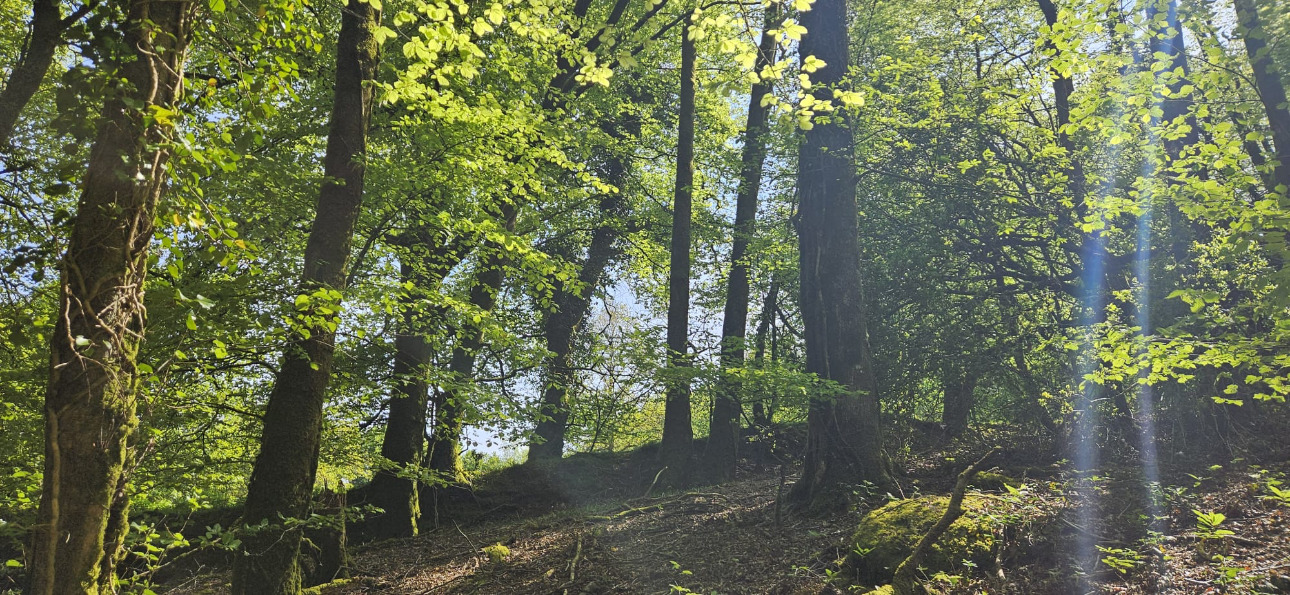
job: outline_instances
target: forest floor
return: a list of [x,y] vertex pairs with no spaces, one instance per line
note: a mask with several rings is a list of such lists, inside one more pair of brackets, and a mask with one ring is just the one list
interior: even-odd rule
[[[320,589],[327,595],[370,593],[451,593],[558,594],[643,593],[803,594],[865,592],[834,579],[848,574],[840,564],[852,547],[851,537],[864,514],[890,499],[857,487],[857,506],[824,514],[802,514],[779,504],[795,479],[793,467],[741,465],[737,479],[720,485],[650,494],[650,451],[574,456],[552,469],[509,468],[479,479],[473,493],[443,509],[438,523],[417,537],[362,545],[352,551],[352,578]],[[1290,502],[1273,498],[1267,482],[1290,474],[1285,448],[1264,449],[1262,456],[1226,460],[1222,467],[1194,460],[1163,463],[1165,535],[1149,539],[1139,503],[1141,473],[1132,465],[1107,461],[1096,482],[1099,521],[1081,525],[1077,512],[1082,495],[1060,461],[1023,437],[1012,436],[993,473],[979,483],[986,496],[1000,503],[990,515],[998,524],[998,554],[994,568],[963,567],[927,577],[931,593],[1290,593]],[[987,447],[984,440],[908,447],[901,459],[900,496],[942,494],[950,490],[955,472]],[[170,591],[174,593],[219,592],[225,576],[203,576]],[[1215,529],[1232,532],[1206,535],[1198,531],[1195,510],[1225,515]],[[1090,557],[1074,551],[1082,536],[1105,549]],[[1017,479],[1024,487],[1007,489],[998,478]]]

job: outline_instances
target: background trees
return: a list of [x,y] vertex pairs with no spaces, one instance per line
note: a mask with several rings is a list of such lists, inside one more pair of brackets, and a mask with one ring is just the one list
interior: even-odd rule
[[[14,554],[35,577],[47,551],[18,548],[60,475],[45,435],[85,440],[91,426],[112,429],[98,494],[142,513],[247,506],[249,517],[307,519],[315,490],[350,490],[351,503],[376,505],[356,537],[407,535],[427,526],[422,498],[502,458],[552,462],[568,452],[622,450],[668,437],[658,467],[693,468],[692,481],[716,481],[738,472],[736,451],[767,454],[776,429],[811,419],[806,455],[798,495],[811,502],[827,483],[885,482],[894,448],[880,436],[919,427],[950,438],[1001,423],[1035,430],[1061,447],[1071,435],[1109,445],[1132,442],[1147,413],[1173,421],[1183,436],[1205,436],[1273,410],[1285,399],[1286,212],[1285,15],[1265,0],[1229,4],[1066,2],[699,2],[621,0],[355,3],[231,5],[215,0],[193,5],[182,24],[155,19],[157,53],[111,41],[136,29],[138,4],[0,2],[0,15],[31,28],[0,31],[7,127],[0,178],[2,297],[0,483]],[[83,428],[48,431],[39,393],[59,403],[68,372],[46,373],[53,362],[82,361],[115,371]],[[79,278],[62,273],[90,269],[86,233],[115,229],[122,270]],[[68,314],[94,294],[118,317],[97,327]],[[105,143],[123,146],[133,183],[119,180]],[[104,530],[103,543],[80,548],[110,561],[121,534]],[[273,574],[291,591],[292,545]],[[167,64],[142,75],[130,65],[157,61]],[[278,394],[308,389],[297,407]]]

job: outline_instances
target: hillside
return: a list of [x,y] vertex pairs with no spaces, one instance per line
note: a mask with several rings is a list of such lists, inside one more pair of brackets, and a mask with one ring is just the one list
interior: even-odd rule
[[[418,537],[364,544],[353,551],[350,578],[320,588],[324,594],[411,593],[646,593],[799,594],[865,592],[851,565],[841,563],[854,548],[853,537],[864,515],[893,499],[942,495],[949,489],[955,471],[986,445],[959,443],[949,446],[928,445],[902,459],[901,494],[857,494],[856,507],[810,514],[779,504],[799,471],[791,466],[741,464],[739,478],[726,484],[647,495],[653,449],[613,454],[576,455],[546,469],[508,468],[480,478],[474,492],[448,498],[438,524]],[[1070,593],[1083,586],[1100,593],[1290,593],[1290,500],[1273,498],[1267,482],[1290,472],[1284,451],[1268,451],[1225,468],[1171,463],[1166,470],[1167,532],[1158,540],[1144,539],[1131,466],[1108,464],[1097,525],[1078,526],[1079,494],[1067,468],[1043,456],[1040,444],[1013,445],[995,459],[996,467],[978,477],[968,497],[985,503],[972,513],[993,533],[993,560],[980,567],[928,568],[922,576],[936,593]],[[219,571],[172,584],[170,594],[221,593],[226,575]],[[1093,533],[1103,548],[1085,579],[1074,548],[1081,533]],[[1196,510],[1225,515],[1216,530],[1232,532],[1205,538],[1196,523]]]

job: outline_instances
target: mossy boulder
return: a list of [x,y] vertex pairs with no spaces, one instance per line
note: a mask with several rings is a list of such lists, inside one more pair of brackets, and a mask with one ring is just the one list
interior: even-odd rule
[[[890,582],[897,567],[912,551],[922,537],[943,516],[950,498],[941,496],[925,496],[891,502],[869,513],[862,519],[852,540],[852,550],[844,561],[844,569],[863,584],[881,584]],[[930,574],[939,571],[953,572],[962,570],[965,559],[982,568],[992,566],[998,544],[990,523],[979,515],[988,506],[989,500],[981,496],[967,495],[963,502],[964,515],[955,521],[933,547],[921,564]]]
[[970,485],[982,491],[991,492],[1003,492],[1007,491],[1007,487],[1019,488],[1022,484],[1022,482],[1001,473],[989,471],[982,471],[976,475]]

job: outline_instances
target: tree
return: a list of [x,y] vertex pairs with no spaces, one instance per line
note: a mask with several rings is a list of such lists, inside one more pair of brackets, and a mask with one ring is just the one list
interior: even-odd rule
[[1255,0],[1234,0],[1240,33],[1243,39],[1247,56],[1254,75],[1254,81],[1271,130],[1275,150],[1273,177],[1276,185],[1285,187],[1278,192],[1284,198],[1290,194],[1290,111],[1287,107],[1287,95],[1280,74],[1274,66],[1269,48],[1267,30],[1262,26]]
[[334,357],[334,341],[355,223],[362,203],[367,135],[373,100],[372,86],[379,58],[379,44],[373,35],[380,22],[380,12],[372,2],[350,0],[343,11],[337,47],[337,63],[324,169],[325,175],[306,249],[297,307],[302,312],[298,337],[285,349],[265,414],[260,451],[249,483],[243,520],[248,527],[262,526],[245,536],[234,566],[233,593],[294,593],[300,590],[301,577],[297,559],[301,536],[299,523],[308,514],[317,467],[323,410]]
[[430,234],[419,221],[409,232],[399,272],[405,289],[401,297],[402,315],[401,328],[394,341],[394,360],[393,364],[394,394],[390,397],[385,431],[381,448],[382,465],[367,488],[370,502],[383,510],[362,528],[362,538],[376,539],[417,535],[419,531],[420,503],[419,487],[421,483],[416,476],[424,457],[430,369],[434,349],[427,338],[433,318],[442,315],[441,308],[427,305],[424,295],[437,289],[445,276],[462,261],[470,249],[470,242],[463,237],[449,238],[447,234]]
[[[760,79],[750,89],[741,160],[740,181],[737,194],[730,269],[725,305],[723,313],[721,364],[723,370],[742,367],[744,363],[749,301],[749,244],[754,234],[766,150],[765,141],[768,125],[768,103],[762,100],[773,88],[773,81]],[[706,447],[706,466],[714,479],[726,479],[733,475],[737,459],[741,407],[738,382],[727,380],[719,388],[713,404],[709,437]],[[753,70],[758,73],[774,62],[777,45],[773,31],[780,23],[775,4],[765,9],[763,30]]]
[[[469,291],[469,303],[474,311],[475,324],[465,323],[458,331],[449,364],[450,381],[436,396],[434,403],[434,422],[428,457],[428,467],[445,482],[461,482],[460,443],[468,401],[468,386],[474,376],[477,357],[484,344],[484,332],[477,322],[492,312],[503,284],[509,259],[505,246],[497,245],[481,258]],[[519,205],[512,201],[504,201],[499,210],[499,225],[508,232],[514,232]]]
[[70,26],[93,10],[98,4],[98,0],[91,0],[78,7],[69,15],[63,17],[58,0],[33,0],[31,20],[28,33],[18,62],[13,68],[5,85],[0,91],[0,150],[9,144],[23,109],[39,89],[59,47],[64,43],[63,35]]
[[693,434],[691,415],[689,368],[690,265],[694,159],[695,69],[696,52],[692,16],[688,16],[681,32],[681,49],[677,152],[670,252],[667,328],[668,373],[663,432],[659,458],[664,468],[665,485],[680,486],[688,482]]
[[[616,190],[601,197],[599,204],[600,222],[593,232],[580,267],[578,280],[580,289],[572,289],[564,284],[557,284],[552,310],[544,315],[543,332],[549,357],[546,366],[543,392],[533,439],[529,443],[528,461],[557,460],[563,455],[569,412],[566,401],[570,385],[576,381],[572,359],[574,336],[587,316],[595,290],[603,280],[607,267],[621,250],[619,239],[625,187],[628,164],[618,154],[610,154],[604,166],[607,180],[616,186]],[[623,137],[619,127],[610,131],[611,136]]]
[[145,333],[144,286],[155,212],[166,181],[171,139],[195,9],[189,2],[130,1],[121,26],[125,35],[116,64],[123,82],[108,91],[70,234],[71,238],[60,267],[59,314],[53,335],[45,408],[45,467],[39,516],[32,534],[28,594],[97,593],[103,588],[112,589],[110,576],[101,576],[101,562],[115,558],[120,540],[109,536],[109,512],[117,512],[116,526],[124,525],[127,508],[121,484],[127,457],[127,444],[136,426],[136,395],[139,366],[136,358]]
[[[808,127],[800,144],[798,183],[800,197],[799,246],[802,311],[807,358],[806,371],[831,384],[812,397],[802,478],[794,487],[791,497],[800,503],[826,504],[837,484],[869,481],[882,486],[891,483],[882,454],[879,394],[868,339],[868,315],[862,289],[858,239],[855,177],[851,157],[853,133],[838,114],[833,114]],[[811,95],[821,102],[832,101],[831,91],[843,85],[849,59],[846,4],[841,0],[818,0],[801,18],[806,31],[799,50],[803,64],[812,59],[825,63],[811,76]]]

